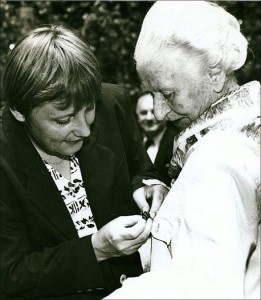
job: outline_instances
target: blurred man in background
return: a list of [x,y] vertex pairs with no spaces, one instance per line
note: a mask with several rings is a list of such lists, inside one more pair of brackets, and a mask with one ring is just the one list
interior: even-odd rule
[[138,99],[136,106],[136,110],[137,120],[139,124],[141,132],[144,145],[151,160],[155,166],[158,170],[161,176],[163,181],[169,184],[171,180],[168,174],[168,169],[172,154],[174,136],[178,133],[177,129],[176,129],[164,120],[157,120],[154,115],[153,106],[153,96],[149,93],[145,91]]

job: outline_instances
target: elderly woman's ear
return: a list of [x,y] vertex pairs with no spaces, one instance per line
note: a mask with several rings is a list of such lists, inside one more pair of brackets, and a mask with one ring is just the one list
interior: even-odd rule
[[25,119],[24,115],[23,115],[14,108],[10,108],[9,107],[10,111],[16,120],[20,122],[25,122]]
[[226,79],[226,75],[224,71],[218,66],[211,68],[208,69],[208,76],[211,83],[212,83],[213,89],[216,93],[220,93],[222,90],[224,86]]

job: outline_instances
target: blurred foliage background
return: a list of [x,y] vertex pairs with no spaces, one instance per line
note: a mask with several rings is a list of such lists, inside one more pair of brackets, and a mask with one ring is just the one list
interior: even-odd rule
[[[100,63],[104,82],[123,84],[128,90],[131,98],[134,102],[139,92],[139,81],[136,73],[133,55],[135,45],[143,19],[150,6],[155,2],[151,1],[5,1],[1,0],[0,5],[0,24],[1,28],[0,39],[0,64],[1,78],[3,73],[3,67],[8,53],[12,48],[18,39],[26,32],[40,25],[49,23],[62,24],[69,26],[79,32],[94,51]],[[214,1],[223,6],[240,20],[242,31],[249,41],[249,50],[247,62],[243,68],[237,72],[237,77],[240,84],[255,79],[260,80],[260,75],[261,31],[261,6],[259,1]],[[1,93],[0,103],[3,104],[4,100]]]

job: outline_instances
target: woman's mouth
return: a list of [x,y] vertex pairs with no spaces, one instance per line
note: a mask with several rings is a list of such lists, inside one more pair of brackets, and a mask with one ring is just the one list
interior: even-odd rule
[[80,139],[79,139],[71,141],[66,141],[69,143],[74,143],[72,144],[78,143],[84,140],[82,139],[84,138]]

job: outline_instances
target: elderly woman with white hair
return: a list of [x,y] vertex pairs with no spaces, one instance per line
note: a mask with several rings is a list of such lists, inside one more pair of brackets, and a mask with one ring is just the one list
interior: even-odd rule
[[154,95],[154,110],[156,118],[170,120],[183,131],[175,138],[172,158],[169,172],[173,179],[171,189],[153,222],[150,258],[150,272],[144,274],[139,277],[126,280],[121,288],[105,299],[115,299],[258,299],[260,295],[260,150],[259,142],[260,124],[260,82],[254,81],[239,86],[235,78],[234,71],[244,66],[247,54],[247,41],[240,31],[240,26],[236,18],[215,3],[200,1],[159,1],[154,4],[145,17],[135,51],[135,57],[137,68],[143,87]]

